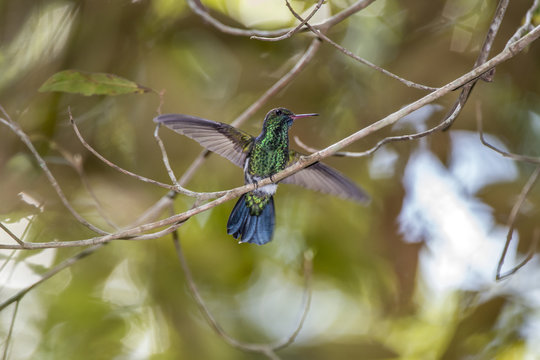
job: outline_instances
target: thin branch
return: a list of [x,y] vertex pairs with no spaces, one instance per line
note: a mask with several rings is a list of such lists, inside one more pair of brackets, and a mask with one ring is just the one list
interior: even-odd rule
[[104,210],[102,205],[100,201],[90,185],[86,177],[84,172],[84,168],[82,164],[82,158],[80,154],[72,154],[61,146],[55,142],[49,139],[44,138],[43,136],[38,136],[48,142],[48,143],[51,148],[57,150],[67,162],[77,173],[85,189],[90,196],[94,202],[94,206],[100,215],[109,226],[110,226],[117,231],[119,227],[109,218]]
[[480,138],[482,144],[505,157],[518,161],[532,163],[538,165],[534,173],[533,173],[519,195],[518,200],[514,205],[510,214],[507,227],[508,226],[509,230],[507,234],[507,238],[497,266],[496,280],[501,280],[512,275],[522,267],[533,257],[540,235],[537,228],[536,230],[527,255],[520,263],[505,273],[501,275],[502,267],[510,244],[512,240],[515,222],[518,213],[522,205],[537,179],[540,172],[540,159],[507,152],[499,149],[485,140],[482,125],[482,113],[479,101],[476,104],[476,114],[478,131]]
[[83,146],[95,156],[107,165],[116,170],[126,175],[131,176],[143,182],[145,182],[177,192],[181,193],[187,196],[208,199],[216,198],[223,195],[224,191],[212,192],[196,192],[183,188],[180,184],[176,185],[170,185],[139,175],[128,170],[124,169],[110,161],[102,155],[89,144],[85,140],[79,130],[69,108],[68,109],[70,121],[79,140]]
[[[254,36],[267,37],[280,36],[292,30],[292,28],[288,28],[268,31],[262,30],[252,30],[239,28],[226,25],[212,16],[206,7],[202,4],[200,0],[187,0],[187,4],[192,10],[195,13],[218,30],[224,33],[237,36]],[[376,0],[359,0],[347,8],[319,24],[314,26],[318,29],[326,29],[331,27],[363,9],[375,1]]]
[[105,244],[100,244],[92,247],[88,248],[69,258],[65,260],[48,271],[43,274],[42,278],[37,281],[29,286],[21,290],[0,304],[0,312],[9,305],[14,302],[20,301],[28,292],[42,283],[55,275],[59,272],[75,263],[80,260],[93,253]]
[[173,240],[178,258],[184,272],[189,289],[197,304],[201,312],[214,331],[229,344],[234,347],[242,350],[261,353],[267,355],[270,359],[278,358],[274,351],[284,348],[294,342],[303,325],[308,312],[311,301],[311,289],[310,280],[312,272],[312,262],[313,256],[311,252],[306,252],[304,259],[304,264],[305,290],[302,314],[298,323],[291,335],[278,342],[271,344],[265,344],[245,343],[234,338],[224,331],[220,325],[213,316],[203,299],[194,280],[189,266],[184,256],[180,241],[176,232],[173,232]]
[[[396,136],[387,137],[377,142],[377,144],[368,150],[361,152],[335,152],[332,156],[343,157],[363,157],[371,155],[381,147],[386,144],[393,142],[416,140],[434,133],[438,131],[442,131],[447,128],[448,124],[454,120],[460,112],[460,108],[456,107],[453,112],[440,123],[434,127],[424,131],[416,133]],[[305,145],[296,135],[294,138],[296,143],[307,151],[312,152],[321,151]]]
[[250,39],[254,39],[264,41],[273,41],[271,42],[280,41],[289,38],[296,33],[301,30],[302,27],[313,17],[323,4],[325,0],[318,0],[317,3],[311,13],[294,28],[284,34],[280,36],[273,37],[255,36],[251,36]]
[[20,302],[20,300],[19,299],[16,303],[12,316],[12,317],[9,328],[7,337],[6,337],[3,355],[2,360],[7,360],[8,356],[8,351],[12,336],[13,332],[14,325]]
[[534,14],[534,13],[540,6],[540,0],[534,0],[533,4],[531,6],[526,13],[525,20],[522,26],[519,27],[514,34],[508,41],[506,45],[507,46],[508,46],[523,36],[525,33],[533,28],[532,22]]
[[0,228],[5,232],[20,245],[24,248],[25,246],[26,248],[26,243],[20,239],[14,234],[1,222],[0,223]]
[[[495,38],[503,19],[509,2],[509,0],[500,0],[498,4],[484,40],[481,50],[473,66],[473,69],[478,67],[486,62],[489,56]],[[454,114],[457,108],[463,109],[476,83],[480,77],[480,76],[470,80],[474,80],[465,84],[462,89],[459,96],[450,112],[452,114]],[[486,81],[492,81],[493,75],[494,77],[495,68],[481,74],[481,77]],[[446,129],[447,130],[452,125],[453,121],[450,121]]]
[[54,176],[53,176],[46,163],[34,146],[26,134],[17,123],[12,120],[4,109],[0,104],[0,111],[5,115],[6,119],[0,118],[0,121],[9,127],[21,140],[31,152],[48,179],[63,204],[78,221],[85,226],[96,233],[104,235],[109,233],[86,221],[70,204],[58,183]]
[[505,157],[518,161],[525,162],[533,164],[540,165],[540,158],[512,153],[502,150],[491,144],[485,139],[483,131],[483,125],[482,114],[479,101],[477,102],[476,111],[477,127],[481,143],[485,146]]
[[303,310],[296,327],[294,331],[290,335],[275,343],[270,346],[275,351],[279,350],[288,346],[293,343],[303,327],[304,324],[311,305],[312,295],[311,286],[311,282],[313,267],[313,260],[314,254],[312,250],[308,250],[304,252],[304,260],[303,264],[305,285],[304,286],[304,298],[302,306]]
[[538,240],[538,231],[535,231],[535,235],[531,244],[527,257],[517,265],[510,270],[503,274],[501,274],[504,262],[510,243],[511,243],[514,230],[515,221],[520,209],[526,198],[526,197],[532,188],[540,174],[540,166],[538,166],[530,177],[526,184],[523,188],[516,202],[513,207],[508,220],[508,225],[509,229],[507,234],[507,238],[498,263],[496,275],[496,280],[501,280],[510,276],[516,272],[528,262],[533,257]]
[[154,137],[159,147],[162,154],[162,160],[165,167],[170,178],[172,183],[179,188],[181,188],[177,181],[177,178],[174,173],[170,165],[169,159],[164,145],[163,142],[159,136],[159,133],[160,123],[157,123],[156,126],[154,133]]
[[[356,55],[350,51],[340,45],[336,43],[328,37],[321,31],[315,27],[311,25],[306,21],[305,24],[308,29],[314,33],[317,37],[333,46],[341,52],[348,56],[365,65],[394,79],[399,81],[409,87],[427,91],[434,91],[438,89],[436,88],[416,83],[403,78],[395,74],[372,63],[367,60]],[[295,11],[290,4],[289,0],[285,0],[286,4],[290,11],[299,21],[304,22],[305,20],[297,13]]]
[[107,224],[113,228],[113,229],[118,230],[119,226],[112,221],[110,217],[106,214],[100,201],[90,185],[88,179],[86,178],[82,164],[82,158],[79,154],[75,154],[73,158],[73,166],[78,174],[82,184],[89,195],[90,195],[94,202],[94,205],[97,211]]

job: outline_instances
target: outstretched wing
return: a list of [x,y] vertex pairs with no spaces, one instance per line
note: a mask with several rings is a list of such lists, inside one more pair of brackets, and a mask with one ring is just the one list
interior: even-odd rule
[[[309,189],[329,194],[363,203],[367,203],[370,199],[366,192],[353,182],[338,171],[320,162],[317,162],[305,168],[282,180],[281,183],[286,183],[299,185]],[[292,165],[302,155],[299,153],[290,149],[289,156],[289,161],[288,165]]]
[[227,124],[208,120],[192,116],[180,114],[165,114],[154,118],[154,122],[162,124],[175,131],[196,141],[207,149],[216,153],[226,158],[238,166],[243,167],[247,155],[253,143],[254,137]]

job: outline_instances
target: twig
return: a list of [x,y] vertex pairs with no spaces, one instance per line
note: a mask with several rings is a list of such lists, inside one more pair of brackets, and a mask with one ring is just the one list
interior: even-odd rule
[[[489,56],[493,43],[506,11],[509,1],[510,0],[500,0],[495,11],[494,17],[491,22],[480,52],[472,68],[476,68],[485,63]],[[462,89],[459,96],[451,110],[450,113],[454,115],[456,108],[463,109],[476,83],[480,77],[480,76],[470,80],[474,80],[465,84]],[[494,74],[495,69],[493,68],[488,71],[481,74],[481,77],[486,81],[491,81]],[[448,127],[443,130],[447,130],[452,125],[453,121],[449,121]]]
[[90,223],[86,220],[72,207],[55,178],[52,174],[44,160],[38,152],[26,134],[17,123],[12,120],[4,109],[0,104],[0,110],[7,119],[0,118],[0,121],[9,127],[21,140],[31,152],[48,179],[60,199],[64,205],[79,222],[93,231],[99,234],[105,235],[109,233],[101,229]]
[[20,245],[24,248],[26,247],[26,243],[20,239],[14,234],[1,222],[0,223],[0,228],[4,231],[13,239]]
[[508,41],[506,45],[507,46],[508,46],[520,38],[528,31],[533,28],[532,22],[534,13],[540,6],[540,0],[534,0],[533,4],[531,6],[526,13],[525,20],[522,26],[519,27],[514,34]]
[[[367,60],[360,57],[336,43],[328,37],[321,31],[315,27],[306,22],[305,21],[305,26],[316,35],[316,36],[325,41],[346,55],[367,66],[388,76],[399,81],[409,87],[429,91],[433,91],[437,90],[437,88],[415,83],[411,81],[405,79],[399,76],[372,63]],[[295,11],[290,4],[289,0],[285,0],[287,6],[291,12],[296,18],[302,22],[305,20],[297,13]]]
[[[107,215],[104,210],[102,205],[87,179],[84,172],[84,168],[82,164],[82,157],[78,154],[72,154],[61,146],[55,142],[49,139],[43,139],[48,142],[51,148],[57,150],[67,162],[77,173],[85,189],[94,201],[94,205],[96,209],[100,215],[109,226],[116,230],[119,228]],[[42,135],[38,137],[43,138]]]
[[[184,221],[190,218],[193,214],[181,213],[183,214],[170,223],[174,224],[162,230],[147,234],[139,235],[146,231],[168,225],[167,222],[171,221],[171,217],[158,222],[142,225],[107,235],[99,236],[81,240],[59,241],[46,242],[26,243],[24,247],[19,245],[7,244],[0,244],[0,249],[34,250],[43,249],[81,247],[102,244],[115,240],[143,241],[156,239],[169,234],[176,229],[181,226]],[[196,213],[207,210],[206,207],[203,211],[200,207]]]
[[86,141],[82,136],[76,124],[69,108],[68,109],[70,121],[79,140],[83,146],[95,156],[107,165],[116,170],[126,175],[131,176],[141,181],[178,192],[191,197],[199,197],[207,199],[215,198],[224,194],[222,192],[196,192],[186,189],[179,185],[178,186],[166,184],[134,173],[128,170],[124,169],[108,160],[90,145]]
[[13,332],[14,325],[19,306],[20,302],[20,300],[19,299],[16,303],[12,316],[9,329],[8,334],[5,341],[4,350],[2,360],[7,360],[9,346]]
[[181,188],[177,181],[177,177],[175,176],[174,172],[171,167],[170,164],[166,150],[162,141],[160,137],[159,138],[159,133],[160,123],[157,123],[156,126],[154,133],[154,137],[159,147],[162,154],[162,161],[173,184],[179,188]]
[[302,314],[298,323],[291,335],[273,344],[265,344],[245,343],[234,338],[224,331],[220,325],[215,319],[203,299],[194,280],[189,266],[184,256],[180,241],[176,232],[173,232],[173,240],[178,258],[184,272],[189,289],[197,304],[201,312],[209,324],[220,337],[224,339],[227,343],[236,348],[247,351],[262,353],[272,359],[278,358],[274,352],[293,343],[296,337],[300,331],[303,325],[308,312],[311,301],[311,288],[310,281],[312,270],[312,260],[313,256],[311,252],[306,252],[304,259],[304,264],[305,290]]
[[289,38],[296,33],[301,30],[302,27],[313,17],[323,4],[325,0],[318,0],[316,5],[310,14],[295,27],[286,33],[280,36],[273,37],[255,36],[251,36],[250,39],[254,39],[264,41],[278,41],[283,40]]
[[509,227],[505,244],[498,263],[496,275],[496,280],[501,280],[510,276],[516,272],[530,260],[534,254],[540,234],[537,229],[532,241],[526,258],[513,268],[505,273],[501,275],[502,267],[510,244],[512,240],[515,222],[518,213],[529,192],[536,181],[540,172],[540,159],[507,152],[500,149],[489,143],[485,140],[482,125],[482,113],[479,101],[476,104],[476,113],[478,132],[482,144],[505,157],[518,161],[532,163],[538,165],[535,171],[530,177],[519,196],[517,201],[514,205],[510,214],[507,226]]
[[535,157],[523,155],[512,153],[502,150],[491,144],[485,139],[483,131],[483,127],[482,114],[479,101],[478,103],[477,101],[476,112],[477,126],[480,139],[481,143],[485,146],[505,157],[518,161],[525,162],[533,164],[540,165],[540,159]]
[[[187,4],[192,10],[195,13],[218,30],[224,33],[237,36],[259,36],[264,37],[279,36],[291,31],[291,28],[281,29],[269,31],[261,30],[253,30],[237,28],[224,24],[215,18],[209,13],[207,8],[202,4],[200,0],[187,0]],[[326,29],[342,21],[348,17],[363,9],[375,1],[376,0],[360,0],[345,9],[321,23],[316,25],[316,29]]]
[[530,191],[535,183],[540,173],[540,166],[538,166],[530,177],[526,184],[523,188],[516,202],[513,207],[508,220],[508,225],[509,229],[507,234],[507,238],[498,263],[496,275],[496,280],[501,280],[510,276],[516,272],[528,262],[533,257],[538,240],[538,228],[535,232],[527,257],[517,265],[510,270],[503,274],[501,274],[502,268],[509,246],[511,242],[514,229],[515,221],[521,207],[525,200],[527,195]]
[[310,250],[304,252],[304,262],[303,262],[305,285],[304,286],[304,298],[302,306],[303,310],[296,327],[294,331],[290,335],[275,343],[271,347],[274,351],[287,347],[293,343],[300,332],[303,326],[311,305],[312,296],[311,285],[311,280],[313,268],[313,259],[314,253]]
[[19,301],[31,290],[69,266],[78,261],[93,253],[105,244],[99,244],[86,249],[71,257],[65,260],[50,270],[43,274],[42,278],[37,281],[29,286],[21,290],[0,304],[0,312],[9,305],[14,302]]

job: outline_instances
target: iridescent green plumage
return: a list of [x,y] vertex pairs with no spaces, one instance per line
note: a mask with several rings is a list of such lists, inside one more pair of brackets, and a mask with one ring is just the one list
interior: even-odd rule
[[[194,139],[209,150],[217,153],[244,169],[245,183],[252,183],[271,176],[297,161],[301,154],[289,149],[288,130],[295,119],[316,114],[296,115],[289,110],[282,108],[272,109],[266,116],[261,134],[255,137],[226,124],[181,114],[169,114],[158,116],[154,121],[163,124],[179,133]],[[274,227],[274,205],[273,196],[277,188],[277,184],[271,184],[242,195],[231,212],[227,226],[228,233],[244,242],[263,244],[271,240]],[[281,183],[291,183],[322,192],[331,194],[361,202],[367,202],[369,198],[359,187],[336,170],[317,162],[282,180]]]

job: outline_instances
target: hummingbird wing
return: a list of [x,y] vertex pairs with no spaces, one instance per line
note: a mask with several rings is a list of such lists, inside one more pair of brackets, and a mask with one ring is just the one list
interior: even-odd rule
[[[317,162],[305,168],[282,180],[281,183],[295,184],[313,190],[329,194],[363,203],[367,203],[370,199],[366,192],[353,182],[338,171],[320,162]],[[288,166],[292,165],[302,154],[290,149],[289,154],[289,161]]]
[[239,167],[243,167],[247,155],[253,143],[254,138],[250,135],[227,124],[182,114],[165,114],[154,118],[154,122],[162,124],[175,131],[196,141],[207,149],[216,153],[226,158]]

